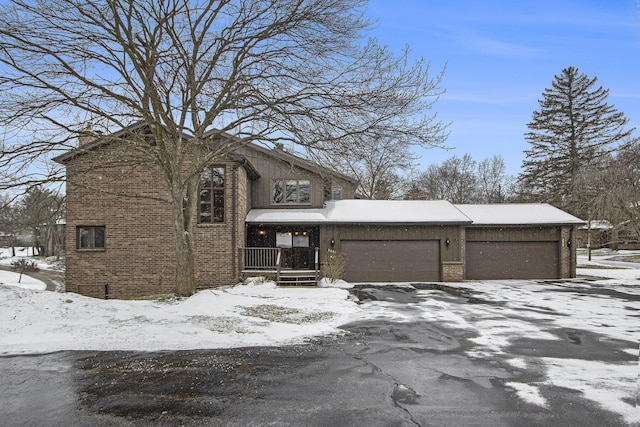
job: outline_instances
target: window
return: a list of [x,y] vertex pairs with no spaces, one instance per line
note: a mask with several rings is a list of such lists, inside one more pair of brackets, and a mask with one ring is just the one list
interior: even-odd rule
[[334,186],[333,188],[332,186],[332,200],[341,200],[342,198],[342,187],[338,186]]
[[330,180],[328,179],[324,181],[323,190],[323,201],[336,200],[343,200],[343,190],[342,186],[338,185],[332,185]]
[[294,248],[301,247],[308,248],[310,245],[310,237],[306,231],[300,232],[296,231],[296,232],[287,231],[289,232],[276,232],[276,247],[283,248]]
[[276,235],[276,247],[281,248],[289,248],[293,247],[292,233],[290,232],[277,232]]
[[224,222],[225,188],[225,169],[222,165],[221,167],[211,167],[205,170],[200,180],[199,193],[199,204],[198,223],[205,224],[220,223]]
[[82,226],[77,228],[77,248],[80,249],[101,249],[101,250],[105,248],[105,226]]
[[311,200],[311,184],[309,180],[275,180],[273,186],[273,192],[272,203],[277,204],[310,204]]

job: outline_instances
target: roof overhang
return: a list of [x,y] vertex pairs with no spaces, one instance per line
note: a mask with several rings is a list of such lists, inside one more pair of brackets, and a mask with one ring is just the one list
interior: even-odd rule
[[517,204],[459,204],[455,205],[458,209],[473,221],[471,227],[550,227],[574,225],[577,226],[584,224],[584,221],[549,204],[543,203],[519,203]]
[[246,222],[256,224],[340,224],[394,226],[406,225],[463,225],[470,224],[471,220],[454,207],[451,203],[444,201],[406,201],[384,200],[343,200],[327,202],[324,208],[316,209],[295,208],[291,209],[276,208],[272,209],[252,209],[247,216]]
[[289,208],[253,209],[247,214],[246,222],[252,224],[313,224],[317,225],[332,224],[395,226],[428,225],[432,226],[455,225],[462,225],[470,227],[541,227],[578,226],[584,224],[584,221],[548,204],[502,204],[454,205],[446,201],[408,201],[386,200],[344,200],[327,202],[324,208]]

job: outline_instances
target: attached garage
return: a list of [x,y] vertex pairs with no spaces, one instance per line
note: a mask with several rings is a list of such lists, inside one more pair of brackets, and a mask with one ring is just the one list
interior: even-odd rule
[[466,280],[528,279],[550,279],[575,277],[575,228],[583,221],[548,204],[502,204],[498,205],[455,205],[474,222],[465,229],[465,246]]
[[391,240],[387,241],[365,240],[341,240],[342,252],[346,258],[345,280],[356,282],[370,281],[375,282],[414,282],[439,281],[441,276],[440,271],[440,242],[436,240]]
[[559,244],[553,241],[544,242],[492,241],[466,241],[466,265],[467,279],[483,280],[500,279],[546,279],[559,277]]
[[[577,226],[583,224],[581,220],[548,204],[455,205],[444,201],[341,200],[326,202],[324,208],[270,209],[251,210],[247,216],[248,236],[271,229],[295,230],[319,237],[303,241],[318,254],[318,268],[330,267],[331,253],[340,253],[345,256],[344,279],[350,282],[417,282],[516,279],[547,279],[575,277],[576,247],[574,243]],[[271,245],[280,247],[275,236]],[[290,267],[286,262],[279,267],[285,269]],[[257,244],[251,240],[250,246]]]

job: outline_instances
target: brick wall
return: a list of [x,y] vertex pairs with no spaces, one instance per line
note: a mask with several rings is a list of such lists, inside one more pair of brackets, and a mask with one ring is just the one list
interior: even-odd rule
[[[104,299],[106,284],[111,298],[124,298],[175,292],[175,243],[171,208],[164,178],[159,167],[150,163],[131,166],[124,164],[116,166],[104,167],[105,159],[119,153],[111,145],[71,159],[67,165],[66,287],[68,291]],[[236,276],[232,251],[233,215],[232,179],[234,162],[218,162],[226,166],[225,211],[225,224],[195,225],[194,240],[197,287],[209,287],[232,283]],[[105,226],[105,249],[92,251],[77,250],[77,226]],[[236,218],[241,220],[246,212],[246,202],[241,194],[236,198],[237,208]],[[240,190],[246,187],[246,174],[241,167],[237,171],[236,184]],[[244,221],[235,226],[237,247],[244,238]]]
[[573,226],[565,226],[561,228],[559,246],[560,244],[560,278],[570,278],[575,277],[576,273],[575,267],[576,251],[575,230]]
[[196,225],[195,232],[195,247],[196,279],[198,288],[206,288],[230,284],[238,280],[238,273],[239,269],[237,256],[239,248],[243,247],[245,243],[245,227],[244,222],[247,212],[247,175],[245,169],[232,162],[226,162],[225,222],[220,224],[204,224]]
[[464,280],[465,271],[465,266],[464,262],[444,262],[441,264],[442,272],[442,282],[460,282]]

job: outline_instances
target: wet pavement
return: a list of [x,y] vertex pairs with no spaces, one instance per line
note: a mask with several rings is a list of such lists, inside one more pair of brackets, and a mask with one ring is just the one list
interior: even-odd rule
[[[448,329],[432,322],[398,322],[376,319],[343,326],[346,335],[319,339],[304,345],[284,347],[148,353],[130,352],[62,352],[49,354],[0,357],[0,420],[7,426],[59,425],[76,426],[200,425],[241,426],[261,425],[286,426],[547,426],[607,426],[626,425],[620,416],[602,409],[576,391],[549,385],[543,390],[550,406],[543,407],[523,402],[505,382],[542,382],[546,374],[543,367],[515,368],[505,361],[515,355],[526,355],[621,361],[633,360],[634,356],[619,350],[626,344],[603,339],[587,331],[561,328],[551,331],[561,339],[552,341],[523,338],[512,342],[508,355],[497,355],[486,359],[470,358],[464,353],[472,347],[473,331]],[[427,297],[414,289],[398,288],[364,288],[353,290],[361,300],[383,300],[405,305]],[[471,297],[460,291],[431,288],[467,305]]]

